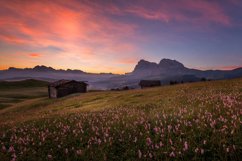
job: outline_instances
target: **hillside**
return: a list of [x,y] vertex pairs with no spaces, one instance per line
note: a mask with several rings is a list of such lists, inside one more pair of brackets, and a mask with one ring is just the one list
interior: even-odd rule
[[31,79],[26,79],[28,80],[16,81],[0,81],[0,89],[18,88],[26,88],[41,87],[45,87],[50,83],[48,82],[39,80]]
[[50,83],[43,81],[31,79],[26,79],[28,80],[18,81],[0,81],[0,110],[16,104],[17,103],[23,102],[23,101],[31,99],[36,98],[47,96],[47,85]]
[[242,140],[241,136],[242,130],[242,79],[191,83],[140,90],[92,92],[84,94],[76,94],[59,99],[48,99],[46,95],[38,98],[30,98],[1,110],[0,111],[0,144],[3,148],[0,152],[0,157],[7,161],[15,156],[20,160],[137,160],[168,160],[172,159],[179,160],[185,160],[189,159],[198,160],[239,160],[242,153]]

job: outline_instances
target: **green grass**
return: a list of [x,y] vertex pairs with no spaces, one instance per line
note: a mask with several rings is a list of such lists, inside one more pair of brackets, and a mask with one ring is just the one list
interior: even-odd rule
[[[119,91],[108,91],[92,92],[84,94],[75,94],[59,99],[48,99],[46,95],[47,89],[40,87],[17,89],[13,89],[2,95],[2,101],[6,98],[5,103],[12,103],[14,104],[0,111],[0,149],[2,147],[2,151],[0,150],[0,157],[4,160],[11,160],[15,154],[18,160],[239,160],[242,155],[242,140],[241,136],[242,132],[242,79],[234,79],[232,80],[216,81],[185,84],[139,90]],[[20,102],[9,97],[11,94],[15,99],[18,94],[24,94],[29,93],[28,97],[17,98],[25,100]],[[13,152],[10,147],[15,147]],[[189,145],[185,149],[185,143]]]
[[4,81],[0,81],[0,109],[3,109],[11,106],[16,104],[17,103],[27,100],[35,98],[44,97],[48,96],[47,89],[48,82],[35,80],[30,79],[29,80],[10,82]]

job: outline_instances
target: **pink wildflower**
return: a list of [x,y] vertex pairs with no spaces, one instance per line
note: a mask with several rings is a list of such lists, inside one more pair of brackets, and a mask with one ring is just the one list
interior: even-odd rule
[[151,138],[149,136],[146,140],[146,143],[148,146],[152,144]]
[[138,157],[141,158],[142,156],[142,154],[140,150],[138,150]]
[[203,142],[204,146],[207,142],[205,139]]
[[82,154],[82,150],[80,149],[76,151],[77,155],[81,155]]
[[137,137],[135,137],[134,141],[136,144],[137,140]]
[[173,145],[173,143],[171,139],[169,139],[170,144]]
[[159,129],[156,127],[153,129],[156,134],[158,133]]
[[173,152],[171,152],[169,156],[171,157],[175,157],[175,153]]
[[229,152],[229,148],[226,148],[226,152],[228,153]]
[[182,150],[187,151],[188,149],[188,144],[185,140],[184,147],[184,149]]
[[199,149],[198,147],[197,149],[196,147],[195,152],[198,153]]
[[154,156],[150,153],[149,152],[149,157],[152,158]]
[[15,150],[13,146],[10,146],[8,152],[15,152]]
[[160,148],[161,146],[162,148],[163,144],[160,140]]
[[48,154],[47,156],[50,161],[53,157],[51,156],[53,155]]
[[65,152],[66,155],[68,153],[68,149],[66,147]]
[[99,137],[98,142],[99,146],[100,145],[102,141],[101,140]]
[[3,144],[2,146],[2,151],[5,152],[6,150],[6,148]]
[[204,149],[201,149],[201,154],[204,154]]

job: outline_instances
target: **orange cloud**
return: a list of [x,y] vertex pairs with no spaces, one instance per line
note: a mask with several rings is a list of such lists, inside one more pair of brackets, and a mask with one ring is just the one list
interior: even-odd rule
[[[65,1],[43,1],[10,1],[6,2],[2,1],[0,3],[1,8],[7,11],[5,15],[0,15],[0,41],[10,44],[33,48],[47,48],[51,46],[57,47],[63,49],[56,56],[55,53],[49,53],[49,57],[54,57],[59,59],[58,64],[60,66],[64,64],[73,64],[73,61],[80,62],[75,64],[87,64],[84,62],[94,62],[113,57],[119,57],[119,55],[127,54],[131,51],[137,50],[134,44],[123,41],[128,38],[136,39],[135,31],[136,27],[134,24],[125,23],[106,17],[103,12],[103,8],[100,8],[88,2],[81,3],[74,0],[71,0],[66,3]],[[40,57],[36,53],[27,55],[30,57]]]
[[40,57],[42,55],[38,53],[30,53],[29,56],[32,57]]

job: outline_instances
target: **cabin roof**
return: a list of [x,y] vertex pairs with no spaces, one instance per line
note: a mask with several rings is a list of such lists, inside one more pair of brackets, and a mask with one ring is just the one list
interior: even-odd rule
[[87,81],[82,81],[68,80],[60,80],[53,82],[49,84],[50,87],[54,87],[57,88],[63,85],[74,82],[77,83],[84,84],[85,85],[89,85],[85,82]]

